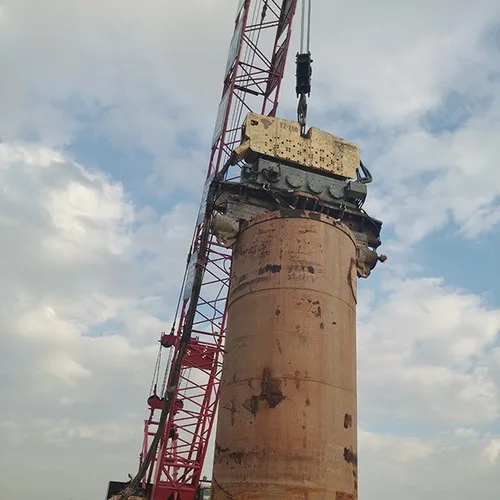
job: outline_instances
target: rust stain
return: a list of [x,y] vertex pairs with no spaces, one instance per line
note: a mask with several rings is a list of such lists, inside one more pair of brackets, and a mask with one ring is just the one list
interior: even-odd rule
[[335,500],[355,500],[355,495],[350,493],[342,492],[337,491],[336,493]]
[[294,373],[294,377],[296,389],[299,389],[300,387],[300,373],[297,369]]
[[353,452],[351,448],[344,448],[344,452],[343,457],[346,462],[351,464],[357,467],[357,463],[358,459],[357,454]]
[[270,126],[272,122],[271,121],[271,120],[264,118],[263,119],[262,117],[261,122],[265,130],[267,130]]
[[229,448],[223,448],[217,443],[215,443],[215,452],[216,456],[218,454],[225,453],[229,451]]
[[260,275],[270,272],[272,273],[276,273],[281,271],[282,266],[278,264],[267,264],[266,266],[259,268],[258,273]]
[[259,400],[258,396],[253,396],[249,398],[242,404],[242,405],[244,409],[245,409],[255,416],[257,414],[258,408],[258,404]]
[[301,325],[296,325],[296,328],[295,328],[297,336],[301,344],[305,346],[308,345],[308,339],[306,333],[302,330]]
[[352,427],[352,415],[346,413],[344,419],[344,428],[347,429],[351,427]]
[[223,448],[219,445],[216,442],[215,447],[215,454],[218,460],[222,460],[223,458],[219,455],[224,455],[229,459],[233,461],[239,465],[241,465],[244,456],[244,452],[242,451],[235,451],[231,452],[229,448]]
[[262,376],[262,388],[261,399],[267,401],[269,408],[274,408],[285,398],[282,393],[281,388],[281,379],[273,378],[270,368],[264,368]]
[[305,402],[305,406],[308,407],[311,405],[311,402],[309,398],[307,398]]
[[318,305],[317,309],[313,311],[314,316],[319,317],[321,317],[322,313],[322,311],[321,306]]
[[239,293],[243,293],[243,291],[253,286],[257,286],[260,283],[264,283],[269,279],[264,276],[260,276],[262,277],[255,278],[248,281],[246,281],[237,286],[232,289],[231,294],[234,295]]
[[268,368],[264,368],[262,373],[261,390],[261,394],[252,396],[243,403],[244,408],[255,416],[259,409],[260,402],[266,401],[268,408],[276,408],[286,397],[282,394],[281,385],[282,381],[280,379],[272,377],[272,371]]
[[243,451],[236,451],[238,452],[233,452],[229,454],[230,458],[232,458],[237,464],[241,465],[244,455]]
[[231,414],[231,425],[234,426],[235,422],[235,415],[238,411],[236,408],[236,404],[234,399],[231,400],[231,404],[232,405],[228,406],[229,405],[223,406],[224,409],[229,411]]

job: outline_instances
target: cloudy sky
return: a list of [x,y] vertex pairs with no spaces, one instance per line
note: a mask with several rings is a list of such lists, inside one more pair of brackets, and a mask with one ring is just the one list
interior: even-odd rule
[[[169,328],[202,185],[235,9],[235,0],[85,0],[0,0],[0,225],[2,248],[0,263],[0,468],[5,499],[80,500],[104,497],[107,481],[135,472],[158,333]],[[309,114],[310,123],[359,143],[375,178],[366,208],[384,223],[384,251],[390,259],[360,286],[359,328],[360,500],[416,500],[438,494],[444,500],[494,500],[500,487],[500,325],[499,247],[500,243],[500,5],[497,0],[397,1],[393,0],[313,0],[314,85]],[[295,104],[293,55],[299,46],[295,38],[286,72],[280,115],[293,118]]]

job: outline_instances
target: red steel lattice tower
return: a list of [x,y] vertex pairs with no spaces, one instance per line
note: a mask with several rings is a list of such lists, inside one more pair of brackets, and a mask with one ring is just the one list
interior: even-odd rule
[[275,116],[286,61],[297,0],[240,0],[237,9],[235,25],[224,75],[223,90],[213,134],[207,180],[190,250],[184,283],[182,289],[178,319],[169,334],[163,334],[160,341],[163,350],[168,349],[170,357],[164,385],[158,395],[154,393],[148,400],[150,415],[145,424],[145,432],[139,472],[132,482],[132,487],[142,484],[144,488],[151,489],[151,500],[194,500],[199,483],[210,436],[216,414],[223,353],[226,316],[226,307],[232,251],[219,245],[210,233],[211,207],[207,202],[212,178],[217,175],[229,178],[232,171],[226,167],[233,151],[240,143],[241,125],[248,111]]

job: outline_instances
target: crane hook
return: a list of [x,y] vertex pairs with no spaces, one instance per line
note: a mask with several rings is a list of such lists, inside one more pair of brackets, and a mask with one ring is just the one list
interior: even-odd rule
[[301,128],[301,134],[304,136],[305,132],[307,113],[307,96],[310,96],[311,88],[312,66],[311,52],[299,53],[296,56],[296,94],[299,99],[297,111],[297,120]]
[[307,114],[307,99],[305,94],[301,94],[299,100],[297,110],[297,120],[300,126],[301,130],[301,136],[305,135],[306,124]]

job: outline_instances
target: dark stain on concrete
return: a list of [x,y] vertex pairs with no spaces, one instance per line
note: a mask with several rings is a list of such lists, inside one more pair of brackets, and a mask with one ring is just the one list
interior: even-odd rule
[[336,493],[335,500],[355,500],[355,495],[349,493],[337,491]]
[[352,449],[348,448],[344,448],[344,455],[343,453],[344,460],[348,463],[353,465],[357,467],[357,463],[358,459],[357,454],[352,451]]
[[244,455],[244,451],[232,451],[228,448],[222,448],[217,442],[215,445],[215,454],[218,461],[225,459],[220,455],[225,455],[225,458],[231,460],[239,465],[241,465]]
[[259,268],[258,272],[259,276],[265,273],[277,273],[281,271],[282,267],[281,265],[277,264],[267,264],[266,266]]
[[244,402],[243,407],[255,416],[259,410],[260,403],[265,401],[269,409],[276,408],[285,398],[281,389],[282,380],[272,376],[272,372],[268,367],[263,369],[261,383],[261,394],[252,396]]
[[261,118],[261,122],[265,130],[267,130],[270,126],[272,122],[271,121],[271,120],[265,118]]
[[300,387],[300,381],[301,383],[300,377],[300,373],[297,369],[294,373],[294,377],[296,389],[299,389]]
[[344,428],[347,429],[351,427],[352,427],[352,415],[346,413],[344,417]]

